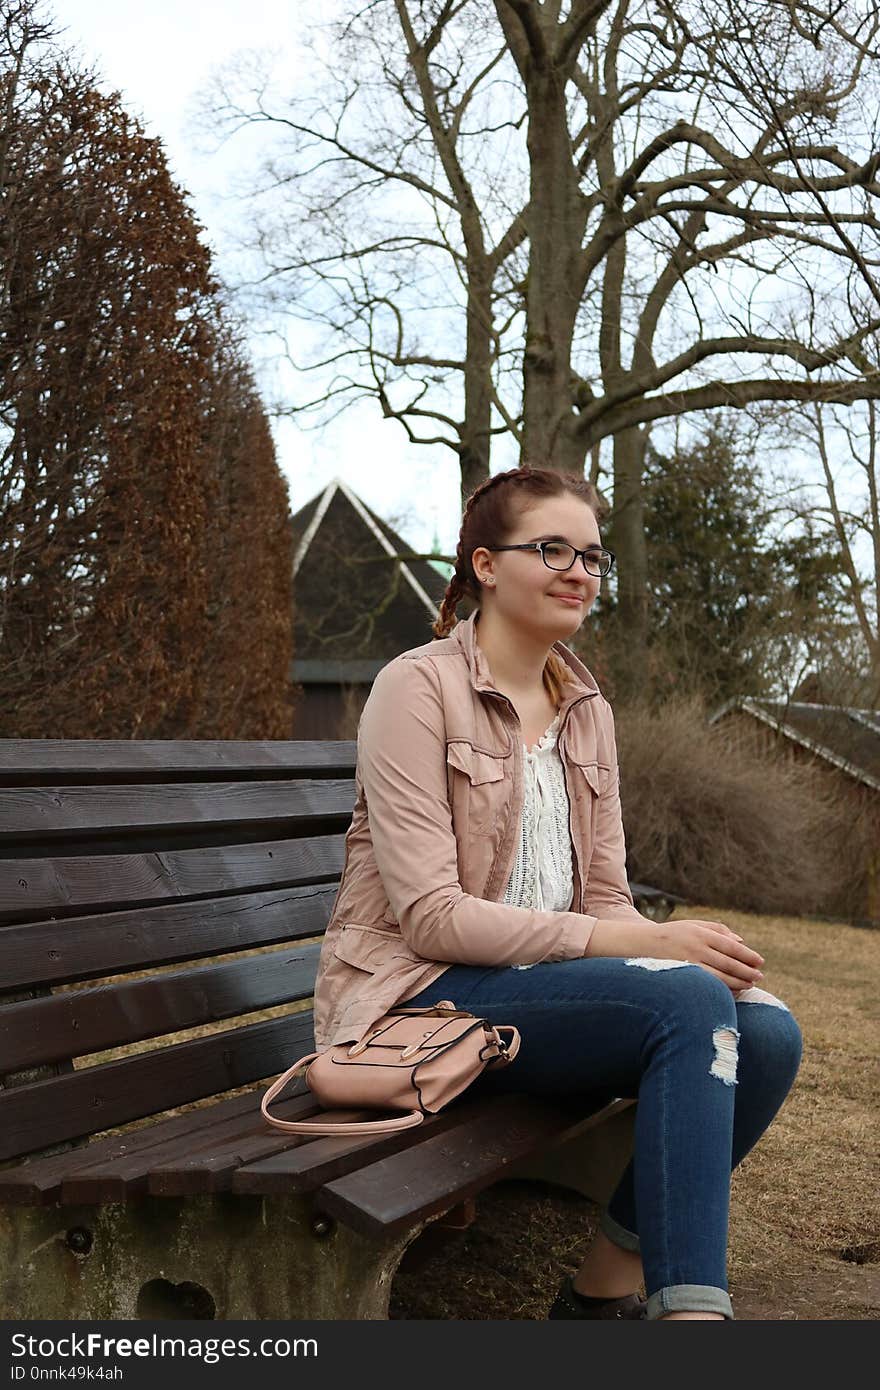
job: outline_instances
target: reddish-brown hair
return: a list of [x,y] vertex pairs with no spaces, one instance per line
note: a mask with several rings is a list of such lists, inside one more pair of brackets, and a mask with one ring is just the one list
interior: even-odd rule
[[[599,521],[606,510],[596,486],[584,478],[550,469],[523,467],[495,474],[475,489],[468,498],[464,509],[456,555],[456,564],[432,630],[437,638],[445,637],[456,624],[456,608],[463,598],[469,598],[480,608],[483,589],[473,570],[472,556],[475,549],[505,543],[532,502],[568,494],[578,497],[590,506]],[[544,685],[555,706],[560,703],[563,685],[569,680],[567,665],[552,650],[548,655],[543,674]]]

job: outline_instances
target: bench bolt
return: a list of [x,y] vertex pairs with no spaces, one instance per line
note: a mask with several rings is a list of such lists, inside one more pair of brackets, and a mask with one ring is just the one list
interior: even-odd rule
[[66,1232],[66,1243],[69,1249],[77,1254],[84,1255],[90,1253],[93,1243],[93,1233],[86,1228],[82,1227],[74,1227]]

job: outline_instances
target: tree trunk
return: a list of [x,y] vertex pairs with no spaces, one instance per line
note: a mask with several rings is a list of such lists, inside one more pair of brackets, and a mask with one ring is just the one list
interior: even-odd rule
[[491,295],[491,276],[484,254],[468,257],[468,289],[464,386],[465,405],[459,452],[462,507],[475,488],[488,479],[490,472],[491,415],[492,406],[491,381],[492,346],[491,341],[492,314]]
[[565,83],[552,65],[534,65],[527,82],[529,119],[530,205],[528,220],[530,252],[526,299],[527,323],[524,356],[524,428],[522,450],[522,464],[553,467],[563,471],[583,473],[586,444],[575,437],[571,389],[571,363],[574,328],[579,306],[579,263],[585,227],[585,213],[572,158],[565,97]]
[[613,511],[609,533],[609,543],[616,556],[618,605],[615,620],[617,632],[615,667],[615,691],[619,697],[627,698],[637,694],[643,682],[648,632],[647,561],[642,484],[644,461],[648,435],[644,429],[632,428],[620,431],[614,438],[614,476]]

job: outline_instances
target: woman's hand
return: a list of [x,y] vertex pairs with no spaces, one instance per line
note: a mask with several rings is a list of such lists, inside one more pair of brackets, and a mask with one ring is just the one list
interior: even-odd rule
[[587,956],[606,956],[645,957],[685,961],[699,965],[718,977],[734,992],[748,988],[763,978],[761,971],[764,960],[761,955],[745,945],[743,938],[722,923],[697,919],[671,920],[642,927],[627,920],[599,919],[596,924],[586,951]]
[[700,965],[719,978],[734,991],[748,988],[763,978],[761,971],[764,961],[761,955],[745,945],[743,938],[722,923],[697,919],[682,919],[657,924],[652,939],[652,954],[661,958],[687,961]]

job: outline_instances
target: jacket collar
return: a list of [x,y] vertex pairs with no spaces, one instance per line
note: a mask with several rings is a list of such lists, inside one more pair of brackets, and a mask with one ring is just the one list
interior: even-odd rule
[[[461,648],[467,663],[472,688],[476,691],[486,691],[500,694],[493,679],[486,655],[476,640],[476,625],[480,610],[476,607],[468,618],[458,623],[449,636]],[[559,707],[561,713],[577,700],[600,694],[599,689],[594,678],[587,668],[571,650],[560,641],[555,641],[551,648],[568,667],[575,679],[565,687],[565,693]]]

